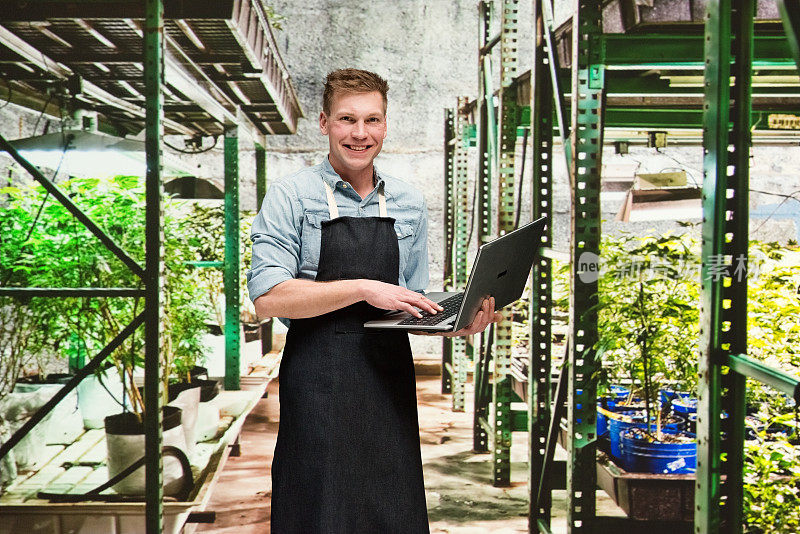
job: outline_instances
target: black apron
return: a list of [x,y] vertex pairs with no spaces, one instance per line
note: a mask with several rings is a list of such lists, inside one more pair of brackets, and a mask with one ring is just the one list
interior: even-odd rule
[[[381,315],[383,311],[362,302],[317,317],[291,321],[279,373],[280,422],[272,469],[271,533],[275,534],[394,534],[429,533],[420,451],[414,366],[407,334],[403,332],[365,330],[363,323]],[[321,248],[316,280],[371,279],[393,284],[398,284],[399,254],[393,219],[387,216],[383,191],[379,189],[380,217],[340,217],[330,187],[325,183],[331,220],[322,223]]]

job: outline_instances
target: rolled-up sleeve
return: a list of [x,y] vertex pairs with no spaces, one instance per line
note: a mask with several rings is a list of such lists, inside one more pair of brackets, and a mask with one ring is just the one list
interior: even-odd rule
[[269,188],[259,212],[255,217],[251,231],[252,247],[252,259],[251,268],[247,272],[247,281],[249,297],[253,301],[279,283],[297,277],[300,265],[301,227],[300,228],[302,210],[297,199],[285,185],[279,182]]
[[403,274],[406,282],[406,287],[411,290],[419,292],[424,292],[428,285],[429,281],[428,258],[427,214],[427,213],[427,204],[423,200],[421,213],[414,232],[413,240]]

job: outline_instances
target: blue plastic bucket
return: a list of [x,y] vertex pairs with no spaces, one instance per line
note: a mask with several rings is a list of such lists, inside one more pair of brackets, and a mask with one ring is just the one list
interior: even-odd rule
[[697,412],[697,406],[698,402],[697,399],[689,398],[684,398],[683,397],[674,399],[671,401],[673,411],[678,414],[688,414]]
[[613,398],[605,397],[598,399],[597,418],[597,434],[599,438],[608,438],[608,421],[609,417],[616,413],[623,413],[634,414],[640,412],[641,405],[626,405],[620,404],[621,398]]
[[[646,428],[644,413],[640,410],[618,412],[618,415],[626,417],[627,421],[620,417],[608,416],[608,436],[610,448],[610,453],[615,460],[622,460],[621,439],[623,433],[632,428]],[[684,430],[685,421],[681,420],[680,422],[668,423],[662,423],[662,431],[673,432],[678,432]],[[655,419],[650,424],[651,429],[655,429]]]
[[[622,467],[629,472],[637,472],[667,474],[687,474],[696,472],[697,450],[696,441],[688,443],[668,443],[652,442],[632,436],[627,431],[622,434],[621,440],[622,458]],[[686,435],[694,437],[691,433]]]
[[629,389],[623,386],[617,385],[611,385],[610,387],[609,396],[618,400],[623,400],[631,394]]

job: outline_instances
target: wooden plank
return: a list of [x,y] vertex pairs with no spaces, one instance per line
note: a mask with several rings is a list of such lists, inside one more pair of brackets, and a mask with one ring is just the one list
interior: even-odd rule
[[77,484],[84,480],[93,470],[91,467],[78,466],[76,467],[72,467],[66,470],[59,476],[49,484],[42,490],[50,493],[67,493]]

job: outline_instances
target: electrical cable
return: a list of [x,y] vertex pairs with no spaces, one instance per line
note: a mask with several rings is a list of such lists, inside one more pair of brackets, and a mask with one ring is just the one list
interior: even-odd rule
[[48,95],[48,99],[46,101],[35,123],[33,130],[33,136],[35,136],[38,128],[38,125],[44,114],[48,106],[52,100],[53,99],[53,95],[52,93]]
[[197,150],[187,150],[176,147],[165,141],[163,141],[164,145],[173,150],[180,153],[185,154],[201,154],[209,151],[215,148],[218,142],[219,135],[214,136],[214,140],[213,144],[209,147],[203,149]]

